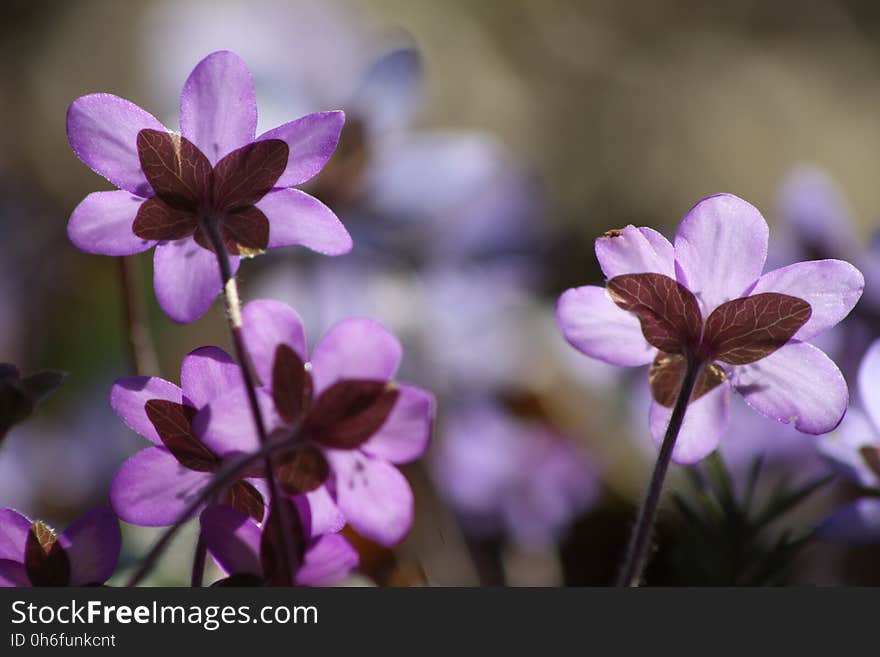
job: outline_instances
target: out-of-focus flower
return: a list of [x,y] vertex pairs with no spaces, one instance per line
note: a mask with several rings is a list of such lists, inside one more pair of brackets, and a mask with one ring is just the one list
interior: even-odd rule
[[14,365],[7,363],[0,363],[0,442],[4,438],[11,427],[25,420],[34,411],[35,407],[59,387],[67,376],[63,373],[54,371],[45,371],[22,377]]
[[696,362],[701,369],[672,458],[680,463],[695,463],[715,449],[728,423],[728,405],[731,386],[759,413],[813,435],[832,431],[842,419],[848,403],[847,385],[835,364],[807,340],[839,323],[859,300],[865,282],[860,272],[848,263],[836,260],[801,262],[763,274],[769,231],[764,219],[754,207],[735,196],[724,194],[703,199],[682,219],[673,245],[653,229],[632,227],[610,232],[596,241],[596,255],[608,281],[607,288],[588,286],[566,291],[559,300],[558,317],[563,334],[573,346],[589,356],[620,366],[652,365],[650,378],[653,400],[650,413],[651,434],[658,445],[662,441],[688,362]]
[[598,498],[599,480],[595,466],[567,440],[539,422],[515,420],[490,400],[473,400],[448,414],[442,436],[431,457],[432,472],[439,488],[459,515],[468,534],[485,537],[504,534],[518,544],[533,547],[545,547],[558,541],[573,519],[591,506]]
[[211,54],[198,64],[183,86],[180,109],[180,136],[171,134],[157,119],[127,100],[108,94],[91,94],[73,101],[67,113],[67,132],[72,149],[81,160],[120,189],[116,191],[92,193],[73,210],[67,232],[75,246],[90,253],[121,256],[142,252],[155,246],[154,281],[158,301],[171,319],[189,323],[204,314],[221,290],[221,278],[211,234],[218,230],[235,271],[240,255],[253,255],[273,246],[302,245],[324,254],[337,255],[351,250],[351,238],[334,214],[318,200],[292,187],[308,181],[320,171],[335,149],[344,120],[343,112],[326,112],[307,115],[256,137],[257,112],[253,81],[245,63],[235,54],[223,51]]
[[101,585],[112,576],[118,561],[121,545],[121,535],[117,519],[109,508],[103,507],[89,512],[67,528],[61,535],[57,535],[49,526],[40,521],[33,521],[9,507],[0,511],[0,586],[88,586]]
[[880,341],[875,341],[868,350],[859,369],[858,382],[859,397],[865,412],[851,407],[838,431],[819,442],[819,451],[838,473],[865,491],[866,495],[834,511],[820,526],[817,531],[820,537],[851,542],[880,542]]
[[[281,549],[275,521],[276,515],[271,512],[262,529],[248,516],[228,506],[218,505],[206,508],[200,515],[201,532],[208,550],[228,577],[214,585],[287,585],[289,581],[282,572],[283,562],[279,557]],[[296,546],[299,563],[295,564],[294,583],[304,586],[329,586],[337,583],[348,575],[358,564],[358,554],[343,536],[336,534],[324,534],[314,538],[308,513],[302,514],[298,507],[290,506],[290,515],[295,521],[294,542]]]
[[[326,488],[350,525],[362,535],[389,546],[401,541],[413,522],[413,495],[407,480],[393,464],[411,462],[425,451],[430,436],[435,404],[431,393],[409,384],[390,384],[402,360],[402,346],[392,334],[369,319],[347,319],[336,325],[318,342],[309,361],[302,321],[293,309],[280,302],[261,300],[246,304],[242,312],[244,338],[255,369],[263,383],[262,400],[267,427],[274,433],[300,432],[302,443],[278,456],[276,478],[289,494],[319,494]],[[196,420],[200,437],[218,454],[253,451],[259,445],[241,387],[212,401],[204,411],[205,425]]]

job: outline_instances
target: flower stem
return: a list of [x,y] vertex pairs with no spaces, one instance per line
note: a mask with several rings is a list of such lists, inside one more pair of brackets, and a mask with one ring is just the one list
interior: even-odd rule
[[637,521],[631,537],[624,566],[618,581],[618,586],[638,587],[645,567],[663,485],[677,438],[681,429],[687,407],[703,364],[698,358],[689,357],[685,373],[659,453],[651,479],[639,512]]
[[125,256],[118,258],[118,270],[123,311],[123,318],[131,367],[140,375],[157,375],[159,371],[158,362],[148,326],[141,288],[141,273],[137,256]]
[[199,588],[203,586],[203,581],[207,552],[207,547],[201,532],[199,532],[193,562],[191,578],[191,587],[195,588]]
[[[225,245],[216,220],[210,217],[200,223],[212,245],[218,260],[223,286],[227,318],[237,359],[241,370],[255,426],[260,443],[264,446],[268,441],[268,435],[257,398],[256,385],[250,367],[249,359],[242,332],[242,322],[241,307],[237,284]],[[292,533],[293,524],[289,515],[290,510],[288,504],[278,504],[279,519],[287,573],[291,574],[291,585],[293,585],[293,574],[298,561]],[[267,452],[265,459],[266,476],[270,497],[269,503],[270,509],[274,501],[279,500],[283,494],[275,478],[271,454]]]

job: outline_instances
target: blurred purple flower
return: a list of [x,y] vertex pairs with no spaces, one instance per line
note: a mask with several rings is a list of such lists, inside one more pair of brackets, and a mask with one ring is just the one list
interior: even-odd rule
[[801,432],[819,434],[833,430],[841,420],[848,404],[847,385],[835,364],[807,340],[839,323],[859,300],[865,282],[860,272],[848,263],[835,260],[801,262],[763,274],[769,231],[764,219],[754,207],[733,195],[721,194],[704,199],[688,212],[678,229],[674,246],[653,229],[628,226],[596,240],[596,253],[609,287],[588,286],[566,291],[559,300],[558,321],[567,340],[584,354],[622,367],[652,364],[651,379],[653,399],[650,414],[651,434],[658,446],[662,441],[683,374],[685,358],[697,358],[703,366],[673,454],[678,463],[696,463],[714,450],[727,426],[730,389],[734,388],[755,411],[782,423],[792,422]]
[[537,422],[526,422],[513,419],[490,400],[473,401],[451,412],[431,458],[432,471],[438,487],[457,512],[468,534],[481,537],[504,534],[520,545],[542,547],[557,542],[575,517],[585,511],[596,501],[599,491],[599,478],[595,467],[566,439]]
[[820,526],[817,531],[820,537],[850,542],[880,542],[880,341],[875,341],[865,355],[858,373],[858,389],[860,400],[865,412],[851,407],[838,431],[820,441],[819,451],[839,474],[870,494],[835,510]]
[[[368,319],[347,319],[334,326],[317,344],[309,361],[302,321],[293,309],[277,301],[258,300],[243,307],[243,333],[255,370],[265,386],[260,392],[266,426],[275,434],[302,429],[303,443],[278,457],[277,477],[287,492],[318,495],[327,490],[348,522],[361,534],[388,546],[400,542],[412,524],[413,498],[408,482],[394,465],[417,459],[427,448],[434,414],[434,398],[429,392],[407,384],[389,385],[401,362],[403,348],[394,336],[378,324]],[[218,454],[253,451],[258,444],[242,388],[214,399],[193,423],[205,443]]]
[[180,108],[181,136],[172,135],[157,119],[127,100],[108,94],[91,94],[73,101],[67,113],[67,132],[72,149],[84,163],[118,187],[120,191],[91,193],[72,213],[67,232],[75,246],[90,253],[120,256],[142,252],[155,246],[154,280],[157,299],[167,314],[178,322],[191,322],[205,313],[221,290],[221,276],[205,222],[216,222],[235,271],[240,255],[251,255],[266,248],[298,244],[332,256],[350,251],[351,238],[331,210],[316,199],[292,187],[308,181],[322,169],[334,151],[345,119],[342,111],[311,114],[255,137],[257,117],[253,80],[244,62],[234,53],[223,51],[211,54],[198,64],[183,86]]
[[[269,535],[272,531],[271,519],[262,529],[248,516],[228,506],[217,505],[206,508],[200,515],[201,532],[209,552],[228,577],[214,585],[263,585],[284,584],[285,580],[276,577],[278,564],[278,546],[274,544]],[[358,564],[359,555],[343,536],[336,534],[325,534],[314,538],[307,513],[303,514],[298,513],[294,516],[297,528],[295,540],[301,562],[295,571],[295,584],[303,586],[329,586],[337,583],[348,575]]]
[[60,536],[40,520],[33,522],[15,510],[7,508],[0,511],[0,586],[88,586],[101,585],[112,576],[118,562],[121,545],[121,535],[117,519],[109,508],[101,507],[91,511],[72,524]]

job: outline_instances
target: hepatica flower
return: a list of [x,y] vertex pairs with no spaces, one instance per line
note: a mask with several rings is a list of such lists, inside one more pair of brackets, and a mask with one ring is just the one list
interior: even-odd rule
[[846,384],[835,363],[807,341],[841,321],[859,300],[865,282],[859,270],[839,259],[801,262],[762,274],[768,248],[768,225],[755,207],[733,195],[723,194],[702,199],[682,220],[672,244],[652,229],[629,227],[608,233],[596,241],[596,253],[607,282],[606,288],[589,286],[567,290],[558,301],[558,321],[567,340],[584,354],[625,367],[651,364],[649,375],[652,395],[650,423],[653,440],[661,443],[689,363],[700,369],[673,455],[677,463],[695,463],[714,450],[727,425],[730,391],[734,388],[753,409],[774,420],[791,424],[804,433],[819,434],[835,429],[845,413],[849,397]]
[[[219,586],[241,585],[289,586],[291,578],[284,573],[284,560],[279,558],[283,550],[277,513],[270,513],[262,529],[250,517],[228,506],[216,505],[203,510],[200,517],[201,533],[208,550],[221,568],[227,573],[228,577],[214,584]],[[293,520],[294,541],[297,562],[293,564],[293,583],[303,586],[323,586],[336,584],[350,573],[358,564],[358,554],[343,536],[336,534],[324,534],[313,538],[308,511],[291,505],[289,517]]]
[[300,245],[332,256],[350,251],[351,238],[331,210],[311,196],[291,187],[305,183],[322,169],[334,151],[345,119],[340,111],[311,114],[256,136],[257,112],[253,81],[245,63],[234,53],[223,51],[211,54],[198,64],[184,84],[180,105],[180,134],[173,134],[154,117],[127,100],[108,94],[92,94],[76,99],[68,109],[67,132],[72,149],[81,160],[120,189],[116,191],[91,193],[77,206],[70,219],[67,233],[74,245],[90,253],[121,256],[142,252],[154,246],[154,283],[158,301],[167,314],[178,322],[191,322],[205,313],[221,290],[221,277],[211,235],[217,233],[236,271],[240,256],[252,256],[274,246]]
[[0,586],[92,586],[101,585],[112,576],[118,561],[121,545],[121,535],[117,519],[109,508],[101,507],[91,511],[69,526],[62,534],[58,535],[45,523],[31,520],[11,508],[0,510]]
[[[350,525],[362,535],[387,545],[399,543],[412,524],[413,498],[408,482],[394,465],[415,460],[427,449],[434,412],[434,399],[430,393],[414,386],[391,382],[402,360],[402,346],[392,334],[373,321],[359,318],[344,320],[330,329],[318,343],[309,360],[302,322],[293,309],[276,301],[258,300],[243,307],[243,335],[255,369],[262,382],[261,403],[268,428],[274,436],[299,435],[299,443],[277,457],[275,477],[289,495],[308,494],[310,500],[328,493]],[[239,388],[213,401],[196,420],[196,431],[219,452],[253,451],[258,444],[243,391]]]

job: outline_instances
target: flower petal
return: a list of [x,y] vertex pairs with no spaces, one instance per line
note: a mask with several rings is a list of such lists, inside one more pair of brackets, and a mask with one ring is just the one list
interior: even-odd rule
[[179,387],[161,378],[140,376],[118,379],[111,388],[110,402],[113,409],[129,428],[157,445],[162,445],[162,441],[145,411],[145,403],[152,399],[166,400],[179,404],[183,404],[183,393]]
[[[206,313],[223,288],[219,268],[215,254],[199,246],[190,237],[172,242],[161,243],[156,247],[154,257],[154,285],[157,298],[161,307],[172,320],[181,323],[188,323],[196,320]],[[239,257],[229,256],[233,274],[238,270]]]
[[182,136],[194,143],[213,164],[232,151],[254,140],[257,122],[257,110],[253,79],[244,61],[237,55],[229,51],[218,51],[209,55],[199,62],[185,82],[181,96],[180,109],[180,128]]
[[840,425],[836,431],[818,440],[816,447],[819,453],[826,459],[833,469],[851,481],[865,488],[880,488],[880,476],[869,466],[860,450],[864,447],[880,447],[880,437],[878,431],[865,414],[855,408],[850,407]]
[[23,563],[25,558],[25,548],[32,521],[25,516],[10,508],[0,510],[0,559],[7,559]]
[[824,521],[820,524],[816,531],[816,536],[825,539],[850,543],[875,543],[880,542],[880,498],[863,498],[837,509]]
[[348,253],[352,247],[352,241],[349,234],[332,210],[313,197],[299,190],[293,189],[282,189],[271,192],[261,199],[256,205],[267,217],[270,225],[269,240],[269,247],[299,245],[325,255],[337,255]]
[[183,467],[168,450],[162,447],[150,447],[135,454],[122,464],[111,483],[110,498],[113,509],[120,519],[133,524],[150,527],[171,525],[178,521],[186,506],[212,478],[212,472],[196,472]]
[[375,321],[364,318],[354,318],[341,321],[332,327],[321,339],[314,349],[311,361],[316,396],[331,384],[340,379],[359,379],[387,381],[393,378],[402,360],[402,346],[393,334]]
[[430,439],[436,404],[434,397],[430,392],[414,386],[402,385],[398,387],[398,397],[391,412],[380,429],[359,447],[365,452],[375,457],[395,463],[406,463],[419,457],[426,451]]
[[619,231],[612,231],[595,240],[595,251],[602,271],[608,279],[625,274],[656,273],[675,278],[674,251],[671,243],[659,233],[647,227],[639,228],[630,225]]
[[413,493],[407,480],[397,468],[386,461],[369,457],[357,450],[346,451],[326,450],[333,472],[333,487],[339,507],[349,523],[358,533],[385,546],[393,546],[401,542],[413,523]]
[[138,132],[143,129],[152,129],[168,132],[166,128],[153,116],[128,100],[106,93],[97,93],[81,97],[72,102],[67,113],[67,133],[70,144],[76,156],[94,171],[121,189],[145,198],[152,196],[152,190],[141,169],[136,142]]
[[303,184],[320,172],[335,151],[345,120],[345,114],[341,111],[329,111],[310,114],[273,129],[259,136],[256,140],[278,139],[287,143],[289,148],[289,158],[286,169],[276,184],[279,187],[289,187]]
[[[240,383],[222,395],[214,398],[194,416],[192,424],[194,434],[213,452],[223,458],[259,450],[260,442],[250,405],[247,392],[243,384]],[[257,397],[266,429],[270,432],[283,424],[275,409],[271,395],[262,389],[257,389]]]
[[195,408],[199,409],[208,404],[211,400],[224,394],[230,390],[243,384],[242,372],[232,357],[224,351],[216,347],[208,346],[194,350],[183,359],[181,371],[181,385],[185,396]]
[[23,587],[28,587],[32,586],[25,566],[21,563],[13,560],[0,558],[0,588]]
[[263,573],[260,556],[261,529],[248,516],[231,507],[223,505],[216,505],[206,508],[200,515],[201,532],[208,550],[226,574],[252,574],[262,577]]
[[680,224],[674,242],[677,279],[696,295],[701,304],[705,316],[722,303],[742,296],[747,289],[752,286],[761,274],[767,256],[769,231],[766,221],[755,207],[738,197],[728,194],[719,194],[702,200],[689,211]]
[[749,295],[772,292],[793,296],[802,299],[810,304],[812,311],[810,318],[794,335],[794,339],[804,341],[834,326],[847,316],[861,297],[865,283],[863,275],[851,264],[838,260],[820,260],[818,261],[800,262],[767,273],[760,277]]
[[242,311],[242,330],[245,343],[254,368],[265,386],[271,385],[276,350],[280,344],[287,344],[305,362],[309,361],[304,328],[301,318],[293,308],[279,301],[261,299],[246,304]]
[[125,191],[108,191],[89,194],[72,212],[67,228],[67,233],[70,240],[76,247],[85,252],[102,255],[119,256],[129,255],[142,252],[155,245],[155,241],[144,240],[133,233],[132,224],[144,199]]
[[872,343],[863,357],[858,371],[858,384],[860,400],[875,428],[880,429],[880,339]]
[[[728,424],[728,418],[730,394],[730,386],[726,381],[711,391],[688,405],[679,435],[674,448],[672,460],[682,465],[695,463],[703,459],[715,449]],[[661,446],[673,411],[652,400],[649,419],[652,438],[657,448]]]
[[337,506],[325,485],[309,493],[291,498],[299,510],[302,518],[308,517],[311,529],[310,536],[314,538],[322,534],[339,532],[345,525],[346,519]]
[[557,307],[557,320],[563,335],[570,344],[586,355],[618,366],[636,366],[648,364],[653,360],[657,350],[645,340],[637,317],[620,309],[610,298],[605,288],[593,286],[568,289],[559,299]]
[[347,576],[359,564],[359,556],[357,552],[345,538],[337,534],[322,535],[308,548],[302,565],[296,575],[296,583],[305,586],[331,586],[338,583]]
[[786,424],[792,422],[797,430],[811,434],[827,433],[839,425],[846,410],[849,398],[847,385],[837,366],[819,349],[807,343],[791,342],[767,357],[752,364],[735,368],[732,383],[737,390],[751,407],[769,418]]
[[118,562],[122,539],[117,517],[109,507],[100,507],[89,512],[67,528],[58,538],[70,561],[70,586],[102,584],[112,576]]

